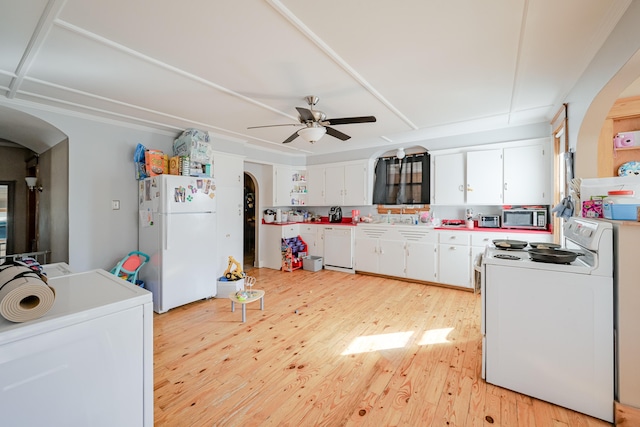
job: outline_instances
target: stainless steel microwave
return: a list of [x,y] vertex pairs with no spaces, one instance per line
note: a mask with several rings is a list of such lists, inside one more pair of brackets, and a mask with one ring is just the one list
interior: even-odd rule
[[547,210],[543,208],[514,208],[512,209],[504,209],[502,212],[502,228],[527,229],[547,229]]

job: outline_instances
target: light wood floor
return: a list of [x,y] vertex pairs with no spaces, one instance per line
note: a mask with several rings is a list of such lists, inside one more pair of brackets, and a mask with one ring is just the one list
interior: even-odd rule
[[480,297],[469,292],[361,275],[353,275],[323,270],[316,273],[300,270],[289,273],[266,269],[252,269],[249,274],[257,277],[257,288],[266,290],[265,311],[260,311],[258,301],[247,305],[247,322],[243,324],[239,307],[232,314],[229,299],[214,299],[193,303],[154,317],[155,426],[429,426],[609,426],[605,422],[486,383],[481,379]]

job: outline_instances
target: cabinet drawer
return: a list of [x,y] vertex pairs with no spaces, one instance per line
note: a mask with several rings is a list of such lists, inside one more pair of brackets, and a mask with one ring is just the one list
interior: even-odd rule
[[490,233],[474,232],[471,237],[471,246],[480,246],[484,247],[488,244],[492,244],[492,240],[503,239],[507,239],[507,233]]
[[468,232],[460,231],[441,231],[437,234],[439,234],[439,243],[469,245],[470,237]]
[[437,232],[432,229],[424,228],[413,226],[414,227],[398,228],[397,233],[402,240],[409,242],[436,243],[437,243]]

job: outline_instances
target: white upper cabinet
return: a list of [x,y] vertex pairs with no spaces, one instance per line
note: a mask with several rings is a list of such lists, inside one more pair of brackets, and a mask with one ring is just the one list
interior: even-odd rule
[[311,206],[325,206],[325,167],[319,165],[309,166],[307,170],[307,189],[308,193],[307,198],[307,204]]
[[506,147],[447,154],[434,154],[434,195],[432,203],[438,205],[499,205],[510,204],[517,205],[550,204],[552,195],[550,162],[552,157],[548,140],[532,144]]
[[453,154],[439,155],[435,156],[434,187],[434,204],[441,205],[461,205],[465,203],[465,153],[455,153]]
[[551,156],[549,144],[540,143],[535,145],[508,148],[504,148],[504,204],[551,204],[551,193],[550,160]]
[[503,192],[503,156],[502,149],[493,149],[491,150],[471,151],[466,153],[467,157],[466,170],[467,174],[466,185],[466,203],[471,204],[493,204],[497,205],[502,204]]
[[325,169],[325,204],[330,206],[335,205],[343,205],[344,189],[344,166],[327,166]]
[[274,166],[273,171],[273,206],[286,206],[303,205],[307,204],[307,182],[305,170],[286,166]]
[[369,170],[367,161],[340,165],[325,166],[324,171],[324,205],[331,206],[335,205],[358,206],[371,204],[369,195],[368,176]]
[[369,190],[367,183],[367,175],[369,172],[366,162],[361,163],[346,165],[344,171],[345,181],[344,185],[345,191],[343,203],[348,206],[357,206],[371,204],[368,197]]

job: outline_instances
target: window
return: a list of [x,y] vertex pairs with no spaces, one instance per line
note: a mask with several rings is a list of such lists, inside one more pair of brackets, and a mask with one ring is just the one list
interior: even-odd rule
[[407,204],[429,204],[430,200],[430,157],[428,153],[408,155],[402,159],[394,157],[382,157],[378,159],[375,169],[375,178],[373,200],[373,204],[392,204],[396,205]]

